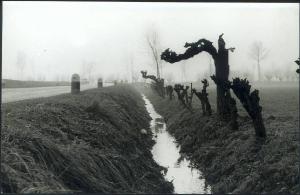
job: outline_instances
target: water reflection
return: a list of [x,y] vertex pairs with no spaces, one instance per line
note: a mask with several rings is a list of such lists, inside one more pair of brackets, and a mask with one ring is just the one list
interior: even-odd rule
[[211,188],[208,186],[203,178],[202,174],[199,170],[193,169],[189,167],[190,162],[188,160],[184,159],[178,161],[180,158],[179,147],[176,147],[175,140],[166,130],[166,125],[163,118],[155,111],[152,105],[148,99],[142,94],[144,100],[146,103],[146,108],[150,115],[152,119],[150,123],[151,128],[154,134],[154,138],[157,143],[153,146],[152,153],[155,161],[162,166],[169,168],[165,176],[166,179],[173,182],[174,188],[175,193],[199,193],[197,194],[211,193]]

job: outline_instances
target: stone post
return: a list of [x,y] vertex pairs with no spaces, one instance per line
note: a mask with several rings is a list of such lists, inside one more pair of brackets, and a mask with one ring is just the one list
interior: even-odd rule
[[80,76],[77,74],[73,74],[71,80],[71,92],[72,94],[76,94],[80,93]]
[[99,78],[98,81],[98,88],[102,88],[103,86],[103,82],[102,78]]

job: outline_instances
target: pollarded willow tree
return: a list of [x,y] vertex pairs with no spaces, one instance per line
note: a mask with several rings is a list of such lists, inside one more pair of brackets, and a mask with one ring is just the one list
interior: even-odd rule
[[209,85],[208,81],[206,80],[208,79],[204,79],[201,81],[203,84],[203,88],[201,92],[197,92],[196,89],[192,89],[192,94],[195,94],[197,96],[201,103],[203,114],[204,115],[211,115],[212,112],[208,97],[207,88]]
[[141,71],[142,77],[146,79],[150,79],[154,81],[155,82],[151,84],[152,88],[157,91],[157,92],[160,96],[164,98],[165,96],[164,79],[162,78],[157,78],[157,77],[153,75],[149,75],[148,76],[147,71]]
[[[182,54],[177,54],[169,49],[169,48],[164,51],[161,55],[161,59],[170,63],[173,63],[188,59],[204,51],[205,52],[209,53],[212,57],[214,61],[215,67],[215,78],[221,83],[228,82],[229,73],[228,52],[229,51],[233,52],[235,48],[230,48],[226,49],[224,40],[222,37],[223,33],[219,36],[218,43],[218,50],[213,46],[212,42],[206,39],[200,39],[199,41],[192,43],[185,43],[184,47],[188,49]],[[230,94],[230,90],[221,85],[217,84],[217,110],[218,114],[224,118],[230,117],[231,107],[230,109],[230,104],[228,100],[228,94]]]
[[[297,58],[299,59],[294,62],[299,66],[300,66],[300,58]],[[300,72],[299,67],[296,71],[299,75]]]

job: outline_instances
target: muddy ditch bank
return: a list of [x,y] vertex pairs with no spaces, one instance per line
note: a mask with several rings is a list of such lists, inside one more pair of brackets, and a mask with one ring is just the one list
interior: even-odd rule
[[[84,192],[113,193],[169,193],[173,191],[173,184],[165,181],[161,173],[164,168],[159,166],[152,158],[151,148],[154,144],[149,125],[150,118],[140,93],[128,85],[115,86],[84,91],[77,95],[68,94],[22,101],[11,103],[2,104],[1,157],[1,182],[2,192],[29,193]],[[147,134],[141,133],[141,129],[146,129]]]
[[241,116],[238,118],[239,130],[231,130],[227,123],[219,121],[215,113],[210,117],[202,116],[202,111],[197,99],[193,99],[193,113],[183,107],[176,98],[170,101],[168,98],[163,99],[149,89],[145,88],[139,88],[151,102],[158,113],[164,117],[167,125],[167,130],[175,137],[177,142],[181,147],[181,155],[191,161],[194,167],[199,169],[203,174],[205,179],[212,188],[212,193],[244,193],[248,192],[257,193],[274,193],[278,192],[289,193],[299,193],[299,134],[294,134],[290,132],[294,130],[297,131],[297,126],[295,130],[281,121],[284,118],[269,118],[264,121],[267,129],[267,138],[265,142],[260,141],[255,139],[254,130],[251,121],[249,117]]

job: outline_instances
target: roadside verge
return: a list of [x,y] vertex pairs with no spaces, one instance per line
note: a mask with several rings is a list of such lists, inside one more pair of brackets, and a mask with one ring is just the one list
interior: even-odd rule
[[[3,192],[28,193],[82,192],[115,193],[170,193],[173,187],[171,183],[165,181],[161,173],[162,168],[152,159],[151,148],[154,143],[149,126],[150,119],[141,96],[135,89],[127,85],[88,90],[76,95],[67,94],[50,97],[27,100],[12,103],[2,104],[1,157],[1,184]],[[146,129],[148,134],[141,134],[141,129]]]

